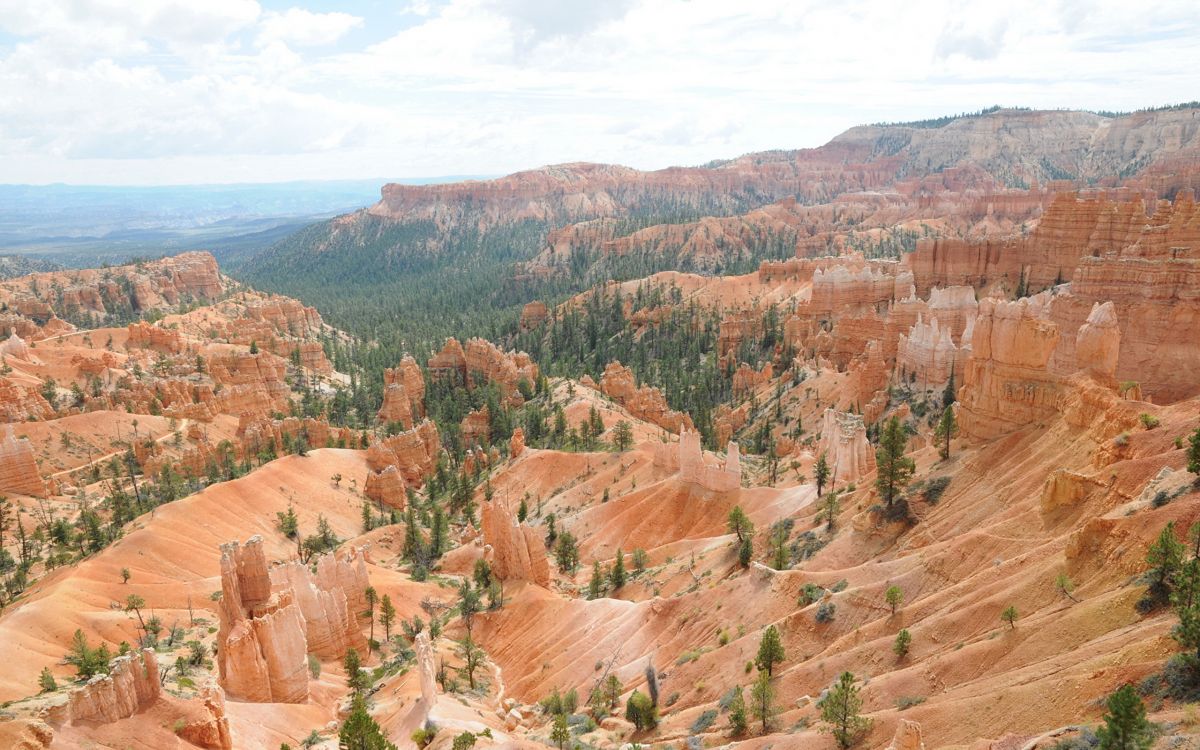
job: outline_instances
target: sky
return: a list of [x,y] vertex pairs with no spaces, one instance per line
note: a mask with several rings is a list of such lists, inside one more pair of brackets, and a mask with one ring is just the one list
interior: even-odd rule
[[505,173],[564,161],[600,161],[645,168],[697,164],[759,150],[818,146],[854,124],[915,119],[996,105],[1121,111],[1200,98],[1200,2],[1070,0],[834,0],[420,0],[337,2],[320,0],[0,0],[0,183],[191,184]]

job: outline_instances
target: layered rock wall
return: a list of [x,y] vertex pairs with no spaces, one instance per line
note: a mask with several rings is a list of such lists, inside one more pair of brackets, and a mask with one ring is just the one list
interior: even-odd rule
[[132,716],[158,699],[161,691],[157,659],[153,649],[145,649],[138,652],[116,657],[111,663],[108,674],[99,674],[89,679],[87,683],[70,691],[67,704],[69,720],[73,723],[84,722],[109,723]]
[[481,520],[484,546],[494,572],[501,580],[524,580],[548,588],[550,581],[550,574],[546,548],[541,533],[535,528],[519,524],[500,501],[485,502],[481,505]]
[[35,497],[47,497],[49,490],[48,486],[41,476],[37,464],[32,443],[25,437],[15,437],[11,423],[5,426],[4,437],[0,444],[0,492],[27,495]]

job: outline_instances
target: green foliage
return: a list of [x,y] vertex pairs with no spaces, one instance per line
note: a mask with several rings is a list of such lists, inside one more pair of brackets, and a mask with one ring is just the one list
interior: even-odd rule
[[89,646],[87,639],[82,630],[77,629],[74,633],[71,645],[65,660],[69,664],[75,667],[79,679],[88,679],[99,673],[107,673],[109,660],[112,658],[106,643],[94,649]]
[[754,535],[754,524],[745,513],[740,505],[735,505],[729,512],[727,520],[727,524],[728,532],[736,535],[738,543],[741,543]]
[[729,730],[731,735],[735,737],[744,735],[747,729],[748,723],[748,714],[742,687],[740,686],[735,686],[732,699],[729,705]]
[[902,589],[898,586],[893,585],[888,587],[885,593],[885,602],[889,605],[892,614],[895,614],[898,607],[902,604],[904,596]]
[[1188,439],[1188,446],[1186,454],[1187,470],[1192,473],[1200,476],[1200,427],[1198,427],[1191,435]]
[[951,440],[957,431],[957,425],[953,407],[948,407],[943,410],[942,415],[935,430],[935,438],[939,443],[939,453],[942,459],[948,459],[950,455],[951,445]]
[[910,632],[906,629],[901,629],[898,633],[893,644],[893,651],[899,659],[903,659],[909,652],[912,638]]
[[847,671],[842,673],[837,681],[817,703],[822,719],[828,726],[823,729],[831,733],[841,748],[849,748],[870,728],[870,721],[861,716],[863,701],[853,674]]
[[[357,691],[352,698],[351,710],[339,733],[339,750],[396,750],[396,746],[388,741],[381,728],[367,711],[365,695]],[[354,653],[352,648],[350,653]]]
[[452,745],[452,750],[468,750],[475,745],[477,738],[475,734],[468,731],[459,734],[454,739]]
[[823,490],[831,475],[831,470],[828,464],[825,451],[822,451],[818,458],[814,468],[814,475],[818,493],[818,499],[822,496]]
[[565,714],[557,714],[553,722],[550,738],[553,743],[561,750],[565,747],[566,743],[570,740],[570,733],[567,719]]
[[1103,718],[1104,724],[1097,731],[1100,750],[1148,750],[1154,742],[1155,736],[1154,726],[1146,719],[1146,711],[1141,699],[1130,685],[1125,685],[1109,696],[1106,703],[1108,711]]
[[876,451],[877,473],[876,486],[889,511],[893,511],[900,494],[909,481],[916,467],[913,460],[904,455],[908,438],[905,428],[897,417],[892,417],[884,425],[880,432],[879,445]]
[[48,667],[43,667],[38,680],[39,689],[43,692],[52,692],[58,689],[57,682]]
[[573,576],[579,567],[579,553],[577,543],[574,536],[569,532],[558,533],[554,548],[554,554],[556,563],[560,571]]
[[619,590],[626,584],[626,572],[623,552],[619,547],[609,577],[612,588],[615,592]]
[[767,733],[772,719],[778,711],[775,701],[775,691],[770,681],[770,675],[765,672],[760,672],[751,688],[750,695],[750,714],[760,722],[762,735]]
[[623,452],[629,450],[633,443],[633,432],[631,423],[626,420],[621,420],[614,426],[612,438],[614,448],[619,452]]
[[760,645],[755,659],[755,663],[759,670],[764,671],[770,677],[773,673],[774,664],[783,662],[786,657],[780,634],[776,626],[772,625],[765,630],[760,641]]
[[1010,625],[1010,628],[1015,628],[1015,623],[1019,617],[1018,612],[1015,606],[1010,605],[1002,611],[1000,618],[1005,622]]
[[361,659],[356,649],[350,648],[345,655],[343,664],[347,677],[347,683],[351,690],[356,693],[360,693],[369,687],[370,679],[366,672],[361,669]]
[[632,722],[638,731],[655,727],[657,723],[657,711],[649,696],[635,690],[627,700],[626,709],[626,720]]

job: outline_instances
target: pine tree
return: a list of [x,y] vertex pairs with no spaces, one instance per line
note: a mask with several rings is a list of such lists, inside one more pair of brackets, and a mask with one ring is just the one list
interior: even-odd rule
[[893,646],[893,651],[898,658],[902,659],[908,654],[912,640],[911,633],[906,629],[901,629],[897,634]]
[[832,733],[839,746],[844,749],[853,745],[870,726],[870,721],[860,715],[863,702],[853,674],[847,671],[842,673],[838,680],[817,704],[823,721],[830,725],[825,731]]
[[910,480],[915,468],[914,461],[904,455],[907,442],[907,435],[904,427],[898,417],[893,417],[885,423],[880,435],[879,444],[876,452],[877,466],[876,486],[890,511],[900,493]]
[[522,497],[519,506],[517,514],[517,519],[519,523],[524,523],[528,515],[528,506],[526,497]]
[[1187,460],[1187,470],[1192,473],[1200,476],[1200,427],[1198,427],[1189,438],[1186,456]]
[[367,608],[362,614],[368,617],[370,621],[370,627],[369,644],[374,642],[375,609],[378,601],[378,595],[374,587],[368,586],[364,592]]
[[1184,545],[1177,539],[1173,520],[1165,526],[1155,541],[1148,550],[1146,560],[1152,571],[1155,585],[1165,590],[1169,590],[1171,582],[1182,565],[1185,549]]
[[385,640],[390,640],[390,629],[397,617],[397,612],[388,594],[384,594],[381,601],[380,622],[385,630]]
[[775,692],[768,673],[760,672],[751,688],[750,709],[754,717],[760,721],[762,734],[767,734],[770,722],[777,710],[774,703],[775,697]]
[[610,575],[611,584],[614,591],[618,591],[625,585],[626,579],[626,573],[623,550],[618,548],[613,566]]
[[600,598],[603,592],[604,582],[605,576],[600,562],[597,560],[593,562],[592,576],[589,582],[588,599],[593,600]]
[[729,533],[735,534],[739,543],[743,542],[754,534],[754,524],[739,505],[735,505],[729,512],[727,520],[727,526]]
[[826,452],[822,451],[817,460],[814,470],[815,480],[818,492],[818,499],[822,496],[823,490],[830,477],[831,471],[826,459]]
[[1009,605],[1001,614],[1001,619],[1010,625],[1010,629],[1015,629],[1015,623],[1018,618],[1018,612],[1015,606]]
[[785,653],[779,631],[776,626],[771,625],[764,631],[756,657],[755,663],[759,670],[763,671],[769,676],[773,676],[773,668],[776,663],[781,663],[785,658]]
[[732,736],[737,737],[745,734],[748,724],[748,715],[742,686],[736,686],[732,701],[730,702],[729,711],[729,729]]
[[935,437],[941,444],[939,448],[939,455],[944,459],[950,458],[951,443],[951,439],[957,431],[957,425],[953,407],[946,407],[943,412],[935,431]]
[[621,420],[613,427],[613,445],[618,452],[623,452],[629,450],[633,443],[633,436],[632,425],[626,420]]
[[738,560],[740,565],[744,568],[749,567],[751,561],[753,556],[753,544],[751,538],[747,538],[739,545],[738,552]]
[[[351,710],[339,733],[339,750],[397,750],[395,745],[389,741],[376,721],[372,718],[367,710],[365,696],[360,692],[356,692],[352,699]],[[348,653],[355,653],[353,649]]]
[[1153,745],[1155,736],[1154,726],[1147,720],[1145,707],[1141,699],[1131,685],[1125,685],[1110,695],[1107,701],[1108,713],[1103,716],[1104,725],[1097,730],[1100,750],[1147,750]]
[[554,718],[550,739],[560,750],[562,750],[570,739],[570,732],[565,713],[560,713]]
[[837,514],[840,512],[841,503],[839,491],[835,490],[831,490],[831,492],[820,501],[820,514],[824,515],[828,529],[833,530]]
[[354,692],[358,693],[364,690],[368,685],[368,679],[361,669],[361,660],[356,648],[349,648],[344,658],[344,666],[347,677],[347,684]]
[[39,676],[38,684],[42,692],[52,692],[57,690],[57,684],[55,679],[48,667],[44,667]]
[[891,612],[894,615],[897,609],[903,601],[903,591],[897,586],[893,585],[888,587],[885,593],[885,601],[890,606]]

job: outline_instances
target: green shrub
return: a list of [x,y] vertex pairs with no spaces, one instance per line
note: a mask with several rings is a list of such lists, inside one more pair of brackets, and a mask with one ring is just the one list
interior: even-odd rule
[[717,709],[707,709],[691,724],[690,730],[692,734],[701,734],[710,728],[715,722],[719,715]]
[[819,606],[815,615],[815,620],[819,623],[825,623],[830,622],[834,619],[836,612],[836,605],[830,601],[825,601]]

